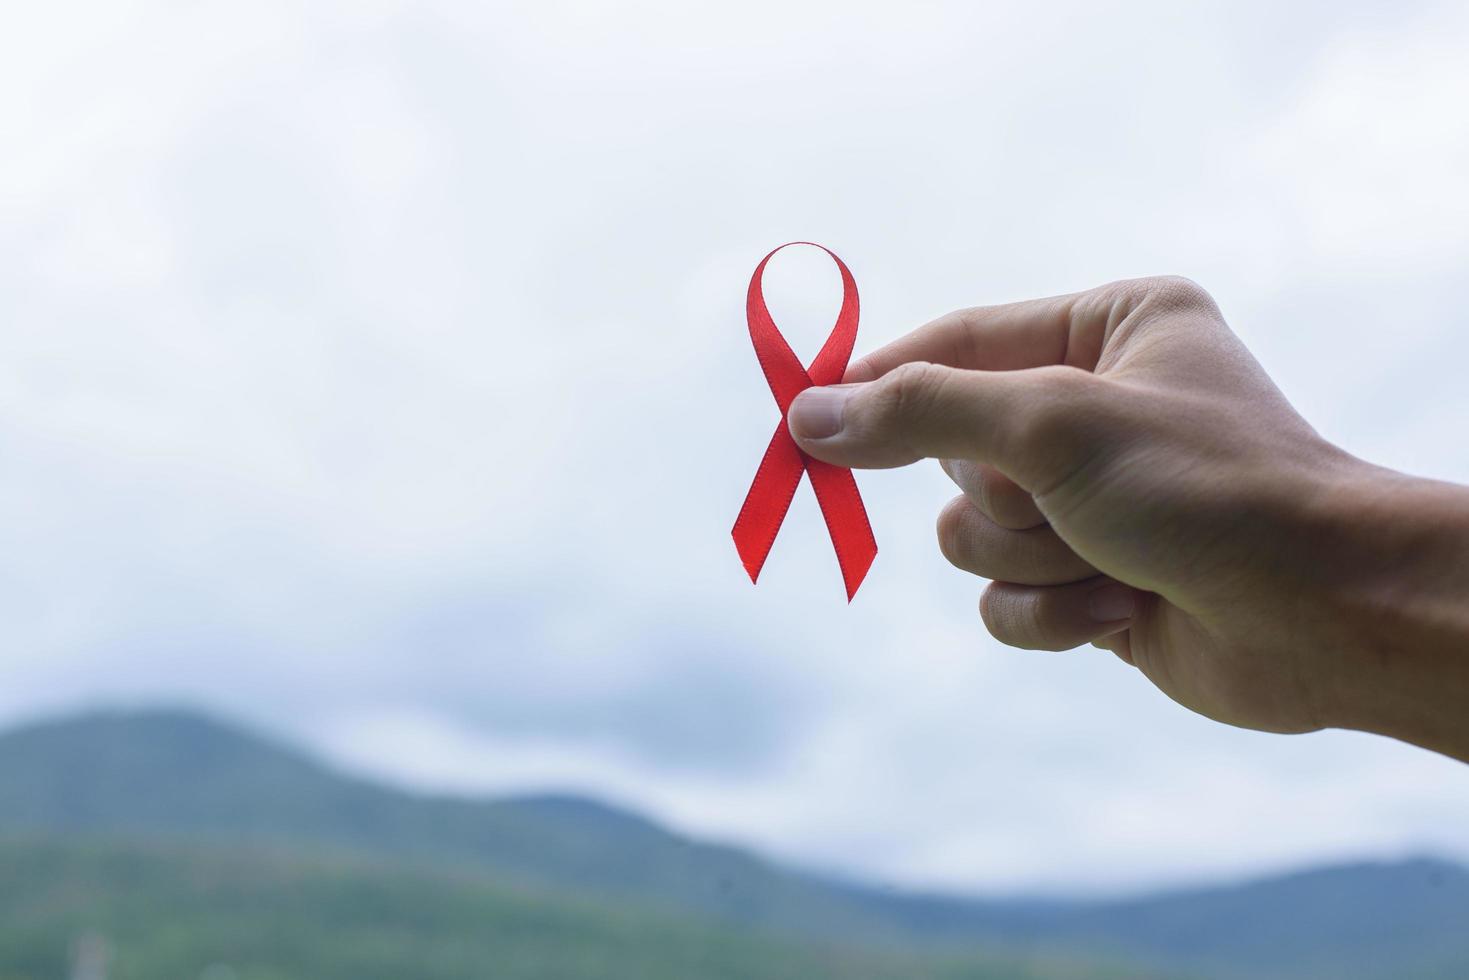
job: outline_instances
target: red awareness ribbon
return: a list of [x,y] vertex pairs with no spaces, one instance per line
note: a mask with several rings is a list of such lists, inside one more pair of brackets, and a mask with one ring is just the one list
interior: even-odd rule
[[[803,471],[808,473],[830,535],[850,602],[876,556],[877,546],[852,471],[819,461],[801,451],[790,434],[785,415],[796,395],[808,387],[840,384],[854,346],[859,316],[859,301],[855,280],[847,267],[836,254],[814,242],[792,242],[774,249],[762,259],[752,275],[747,296],[747,322],[755,351],[782,416],[731,532],[745,568],[755,583],[797,490]],[[804,368],[772,320],[763,297],[762,278],[767,263],[779,250],[794,244],[813,245],[828,253],[840,269],[843,285],[843,302],[831,333],[809,368]]]

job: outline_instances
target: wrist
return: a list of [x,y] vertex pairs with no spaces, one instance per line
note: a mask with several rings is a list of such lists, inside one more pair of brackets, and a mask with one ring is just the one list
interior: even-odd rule
[[1329,538],[1322,575],[1329,593],[1324,607],[1329,641],[1337,648],[1323,686],[1323,720],[1327,725],[1388,735],[1469,761],[1469,488],[1408,476],[1354,461],[1345,472],[1334,474],[1336,484],[1324,497]]

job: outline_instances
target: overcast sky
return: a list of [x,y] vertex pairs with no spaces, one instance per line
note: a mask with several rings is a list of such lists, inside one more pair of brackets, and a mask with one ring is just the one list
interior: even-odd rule
[[[844,256],[862,293],[861,351],[953,308],[1067,291],[1137,274],[1182,273],[1202,282],[1295,404],[1326,434],[1363,457],[1469,483],[1469,299],[1469,16],[1463,5],[1359,2],[1150,4],[798,3],[126,3],[18,5],[0,41],[0,721],[96,702],[203,704],[307,743],[348,767],[417,787],[482,792],[573,788],[627,804],[691,833],[736,840],[814,866],[906,884],[969,890],[1115,890],[1422,849],[1469,857],[1469,768],[1386,741],[1342,732],[1287,738],[1226,729],[1184,712],[1106,652],[1011,652],[988,638],[974,610],[982,583],[948,567],[935,546],[932,521],[953,490],[935,464],[859,476],[881,553],[850,607],[809,487],[799,492],[758,586],[747,580],[728,533],[777,416],[745,333],[743,294],[754,263],[776,243],[812,238]],[[815,353],[840,302],[839,279],[820,252],[791,249],[767,273],[770,306],[801,355]]]

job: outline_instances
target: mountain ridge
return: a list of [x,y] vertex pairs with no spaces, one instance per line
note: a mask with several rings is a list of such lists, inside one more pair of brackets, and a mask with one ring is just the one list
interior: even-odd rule
[[629,811],[566,793],[487,800],[406,792],[340,773],[285,744],[194,712],[115,709],[30,723],[0,733],[0,832],[203,841],[234,846],[270,842],[357,852],[464,871],[614,902],[633,902],[774,933],[892,945],[1000,945],[1020,953],[1074,949],[1198,971],[1207,976],[1469,976],[1469,869],[1441,858],[1353,862],[1218,886],[1199,886],[1119,899],[974,899],[852,884],[784,867],[734,846],[696,842]]

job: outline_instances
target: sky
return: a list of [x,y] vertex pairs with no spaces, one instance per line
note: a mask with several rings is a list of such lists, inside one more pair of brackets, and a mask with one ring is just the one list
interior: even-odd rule
[[[861,352],[954,308],[1067,292],[1135,275],[1184,274],[1203,284],[1285,393],[1321,432],[1360,456],[1416,473],[1469,483],[1468,311],[1462,285],[1469,262],[1469,13],[1462,4],[1380,3],[790,3],[123,2],[23,4],[0,40],[0,723],[98,704],[202,706],[306,745],[343,768],[415,789],[452,793],[584,792],[636,809],[686,833],[736,842],[809,867],[903,886],[973,892],[1112,892],[1239,877],[1321,861],[1432,852],[1469,859],[1469,769],[1384,739],[1338,731],[1286,738],[1225,728],[1183,711],[1104,651],[1012,652],[988,638],[975,610],[982,585],[939,556],[932,521],[954,491],[935,464],[858,475],[881,552],[850,607],[809,487],[800,489],[757,587],[748,582],[728,533],[778,415],[745,332],[743,292],[758,258],[789,239],[821,241],[845,258],[862,292]],[[803,358],[819,348],[841,299],[836,269],[815,249],[786,249],[765,276],[772,314]]]

